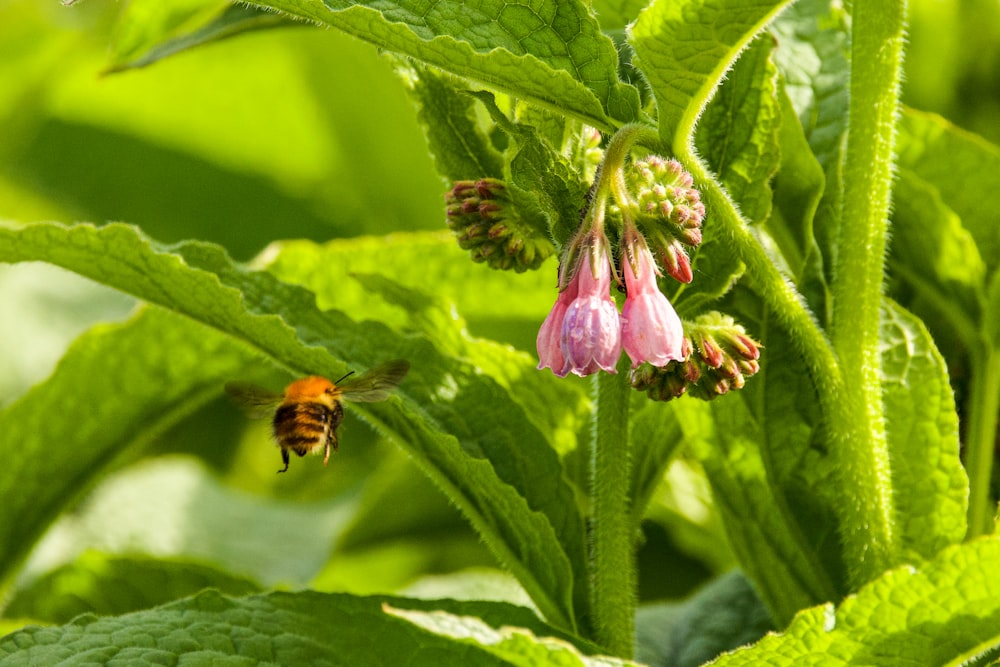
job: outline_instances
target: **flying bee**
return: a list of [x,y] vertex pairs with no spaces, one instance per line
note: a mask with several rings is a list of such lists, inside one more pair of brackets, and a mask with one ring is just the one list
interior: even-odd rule
[[262,417],[274,410],[273,435],[280,449],[284,467],[279,473],[288,471],[291,451],[299,456],[324,450],[324,467],[328,463],[331,453],[338,450],[337,430],[343,418],[342,400],[358,402],[375,402],[385,400],[404,378],[410,367],[408,360],[397,359],[382,364],[350,380],[353,371],[334,382],[318,375],[297,380],[288,385],[283,393],[278,393],[244,382],[230,382],[225,385],[225,391],[247,410],[251,417]]

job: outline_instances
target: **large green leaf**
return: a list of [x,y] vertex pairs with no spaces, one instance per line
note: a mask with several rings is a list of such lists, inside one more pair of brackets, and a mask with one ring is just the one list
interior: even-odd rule
[[261,588],[252,581],[198,562],[140,557],[118,557],[90,551],[73,563],[62,567],[16,593],[4,609],[4,616],[30,618],[55,623],[65,623],[82,613],[93,613],[104,616],[116,615],[148,608],[194,594],[206,588],[213,588],[231,595],[245,595],[258,592]]
[[496,86],[507,92],[577,116],[597,126],[606,127],[635,119],[638,113],[638,90],[617,80],[617,52],[612,41],[601,33],[599,23],[584,4],[575,0],[545,0],[532,7],[505,1],[466,3],[451,0],[428,5],[408,0],[397,0],[391,3],[302,0],[269,0],[250,4],[270,8],[340,29],[387,50],[427,62],[459,76]]
[[[340,378],[348,362],[355,367],[369,367],[390,357],[404,357],[415,361],[399,398],[353,408],[404,447],[459,506],[500,560],[515,574],[546,616],[560,626],[573,627],[574,572],[571,563],[581,559],[568,557],[557,531],[566,530],[566,549],[583,550],[584,544],[575,540],[581,519],[559,503],[549,479],[542,479],[523,457],[505,458],[519,446],[508,430],[512,414],[520,411],[500,385],[465,362],[441,355],[429,341],[399,334],[377,322],[356,323],[341,312],[316,309],[314,294],[302,288],[282,283],[269,274],[249,271],[235,264],[215,245],[192,242],[166,248],[141,236],[131,227],[116,224],[97,229],[90,225],[65,226],[45,223],[18,228],[0,227],[0,261],[42,260],[52,262],[186,315],[250,345],[292,371]],[[538,442],[543,437],[524,419],[523,429]],[[477,414],[477,429],[471,429],[468,414]]]
[[195,597],[150,610],[113,617],[82,616],[68,625],[52,628],[30,627],[0,639],[0,662],[4,665],[52,664],[79,665],[113,661],[134,664],[171,662],[222,665],[276,664],[289,665],[320,664],[397,664],[439,666],[444,658],[457,664],[482,665],[511,664],[474,644],[441,636],[399,617],[401,612],[446,610],[457,615],[479,617],[489,627],[516,626],[543,637],[568,638],[540,622],[529,610],[503,603],[416,600],[391,597],[363,597],[309,592],[269,594],[236,599],[208,591]]
[[882,319],[882,383],[893,479],[894,499],[900,530],[900,541],[906,557],[914,562],[932,558],[945,547],[963,540],[966,530],[966,509],[968,501],[968,479],[959,457],[959,426],[954,397],[945,363],[925,325],[917,318],[892,302],[884,303]]
[[629,31],[629,40],[637,55],[633,62],[642,70],[650,85],[657,103],[661,139],[676,150],[693,139],[694,126],[725,74],[743,50],[775,15],[788,4],[788,0],[759,1],[748,3],[741,0],[656,0],[641,12]]
[[938,190],[944,203],[959,216],[963,225],[971,234],[990,274],[1000,266],[1000,227],[996,223],[996,212],[1000,206],[1000,195],[996,186],[996,175],[1000,169],[1000,149],[977,136],[960,130],[938,116],[907,110],[901,116],[899,126],[899,167],[915,174]]
[[1000,582],[996,576],[1000,563],[1000,540],[988,538],[948,549],[919,569],[905,567],[890,571],[845,600],[836,611],[830,604],[802,611],[782,634],[768,636],[753,646],[722,657],[713,664],[723,667],[766,664],[778,667],[807,664],[837,665],[896,665],[993,664],[1000,646]]
[[6,499],[0,508],[0,572],[5,580],[44,530],[66,506],[121,457],[129,456],[180,418],[218,394],[220,384],[246,370],[254,361],[250,352],[202,325],[150,308],[128,323],[98,327],[74,342],[50,380],[35,387],[0,414],[0,454],[7,462],[0,472],[0,495]]

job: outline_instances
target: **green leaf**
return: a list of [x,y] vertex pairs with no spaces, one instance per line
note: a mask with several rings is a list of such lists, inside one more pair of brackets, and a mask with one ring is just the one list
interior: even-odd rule
[[251,31],[297,25],[282,16],[217,0],[188,0],[182,3],[163,3],[147,0],[129,2],[122,11],[111,45],[110,60],[107,72],[116,72],[150,65],[160,60],[192,48]]
[[774,241],[789,275],[823,322],[827,321],[829,297],[824,271],[824,258],[816,237],[815,226],[817,212],[825,187],[825,178],[822,168],[812,152],[784,87],[779,93],[782,121],[779,136],[781,164],[774,182],[774,207],[765,225],[766,232]]
[[713,664],[722,667],[765,664],[778,665],[821,664],[832,667],[840,665],[903,665],[984,664],[995,657],[1000,641],[1000,583],[995,575],[1000,565],[1000,540],[989,538],[947,549],[925,566],[918,569],[907,567],[892,570],[848,598],[835,610],[830,604],[803,611],[783,633],[766,637],[755,645],[721,657]]
[[481,647],[437,635],[384,611],[384,604],[396,609],[429,610],[446,609],[458,615],[478,616],[491,626],[518,626],[546,636],[561,636],[557,631],[539,622],[529,610],[502,603],[412,600],[387,596],[365,597],[308,592],[268,594],[237,599],[206,591],[198,596],[154,609],[113,617],[84,616],[67,625],[53,628],[27,628],[0,639],[0,655],[5,665],[50,664],[82,664],[118,660],[132,664],[192,661],[220,665],[278,664],[397,664],[438,666],[444,656],[460,664],[489,665],[508,664]]
[[718,578],[681,603],[666,603],[641,607],[637,614],[637,644],[636,659],[653,667],[698,667],[722,653],[756,641],[773,628],[768,612],[744,575],[736,569]]
[[662,404],[636,395],[631,412],[629,434],[632,463],[632,489],[629,496],[632,500],[632,508],[633,520],[636,526],[640,524],[654,492],[663,479],[663,475],[674,453],[682,442],[682,432],[672,410]]
[[451,638],[460,644],[481,647],[507,664],[525,667],[532,667],[540,664],[570,667],[628,666],[638,664],[633,662],[602,655],[591,658],[569,643],[559,639],[537,636],[529,630],[509,626],[498,629],[475,617],[458,615],[444,611],[431,611],[396,609],[388,605],[384,608],[388,614],[407,620],[415,625],[439,636]]
[[179,560],[162,560],[140,557],[119,557],[88,551],[72,564],[61,567],[15,593],[3,611],[7,617],[28,617],[53,623],[65,623],[83,613],[92,613],[104,616],[121,614],[148,608],[194,594],[205,588],[213,588],[230,595],[245,595],[258,592],[261,588],[251,581],[201,563]]
[[[502,387],[467,364],[444,357],[427,341],[398,334],[378,322],[355,323],[340,311],[319,311],[312,292],[279,281],[269,274],[249,271],[235,264],[215,245],[189,242],[166,248],[144,238],[131,227],[116,224],[98,228],[84,224],[71,227],[43,223],[16,229],[0,227],[0,261],[46,260],[172,309],[253,346],[281,365],[298,372],[340,378],[349,359],[353,367],[370,367],[390,357],[417,359],[399,394],[382,403],[355,405],[351,407],[412,454],[420,465],[461,509],[503,564],[517,576],[546,617],[562,627],[574,628],[573,595],[585,595],[573,587],[575,572],[559,538],[563,534],[574,551],[585,547],[572,540],[575,518],[560,508],[555,526],[536,506],[554,507],[550,491],[525,459],[487,459],[517,446],[508,429],[512,415],[519,411]],[[536,442],[544,438],[524,420],[524,428]],[[477,414],[477,429],[471,430],[468,414]]]
[[[351,495],[320,503],[294,503],[252,497],[221,484],[201,463],[189,458],[161,457],[141,462],[107,478],[72,514],[66,514],[57,522],[28,563],[24,577],[37,576],[53,566],[69,565],[89,548],[120,556],[147,554],[161,558],[193,560],[218,567],[268,586],[283,585],[305,586],[326,563],[331,546],[345,527],[355,502]],[[266,473],[274,475],[271,464]]]
[[898,166],[915,174],[938,190],[944,203],[957,214],[974,239],[977,247],[991,274],[1000,266],[1000,236],[995,213],[1000,205],[1000,195],[997,191],[994,175],[1000,167],[1000,148],[983,140],[978,136],[961,130],[936,115],[906,110],[900,117],[898,147]]
[[938,351],[928,330],[920,320],[892,302],[885,301],[882,318],[882,380],[893,480],[894,498],[905,557],[916,562],[933,557],[945,547],[959,542],[965,537],[969,482],[959,458],[959,426],[955,402],[945,362]]
[[775,61],[783,75],[786,90],[809,145],[825,176],[825,186],[813,226],[817,242],[822,254],[822,262],[817,257],[817,264],[823,267],[825,277],[823,290],[815,288],[807,295],[824,322],[830,304],[813,300],[823,291],[831,277],[832,263],[838,243],[843,155],[847,129],[848,91],[850,72],[848,19],[843,8],[826,0],[801,0],[792,5],[776,19],[771,28],[778,40]]
[[337,28],[386,50],[413,57],[457,75],[497,87],[506,92],[576,116],[596,126],[607,127],[636,119],[638,112],[638,90],[617,80],[617,55],[613,42],[601,33],[598,22],[582,2],[546,0],[532,7],[504,1],[489,4],[473,5],[452,0],[428,6],[407,0],[384,3],[365,3],[340,0],[323,3],[312,0],[271,0],[251,3]]
[[657,103],[660,135],[664,142],[674,146],[675,153],[692,139],[695,124],[721,81],[743,50],[775,15],[788,4],[789,0],[773,0],[751,4],[738,0],[656,0],[641,12],[629,31],[629,40],[635,51],[633,63],[643,72],[651,87]]
[[247,369],[254,361],[248,351],[203,326],[156,309],[147,309],[128,323],[96,327],[73,343],[49,381],[38,385],[0,413],[0,455],[6,462],[0,474],[0,495],[7,499],[0,507],[0,571],[6,579],[40,535],[59,513],[119,458],[139,451],[156,435],[215,396],[223,382]]
[[411,61],[400,58],[395,60],[396,69],[417,105],[418,119],[424,130],[438,173],[447,181],[472,180],[488,177],[503,178],[503,158],[493,147],[488,137],[476,121],[475,100],[465,93],[466,89],[458,80]]
[[[775,44],[767,35],[751,44],[740,57],[727,79],[705,110],[696,135],[697,149],[751,224],[762,222],[770,212],[772,195],[769,182],[777,168],[780,157],[777,135],[781,124],[781,113],[777,98],[777,71],[769,60]],[[705,224],[704,240],[695,251],[693,259],[697,280],[679,287],[675,299],[681,312],[687,315],[702,312],[709,303],[725,293],[743,272],[742,263],[733,252],[730,240],[713,226],[710,211]]]
[[589,186],[562,156],[531,126],[509,120],[497,106],[492,94],[483,92],[472,93],[483,103],[493,120],[513,141],[516,151],[508,149],[513,155],[509,158],[507,178],[512,197],[520,216],[537,230],[552,237],[560,248],[579,226],[580,211],[584,207]]
[[975,324],[981,317],[986,265],[972,236],[952,209],[942,200],[941,191],[906,168],[902,168],[897,176],[893,197],[893,219],[890,262],[893,273],[912,286],[918,294],[928,300],[963,336],[966,341],[972,342],[979,331]]
[[[796,514],[774,478],[760,444],[777,429],[777,422],[760,423],[751,413],[741,395],[730,395],[717,400],[710,405],[692,400],[675,407],[687,441],[692,445],[706,472],[732,548],[741,566],[753,581],[779,627],[787,623],[799,609],[836,596],[836,592],[795,520]],[[765,368],[778,367],[770,355]],[[813,508],[799,507],[797,511],[800,516]],[[839,549],[834,546],[834,556],[839,556]],[[756,384],[763,378],[754,378]]]
[[766,34],[753,41],[741,55],[716,95],[707,106],[699,123],[695,139],[699,152],[722,183],[749,223],[760,223],[770,214],[772,196],[769,182],[779,165],[778,135],[782,120],[777,88],[778,82],[777,69],[771,61],[771,55],[775,48],[775,40]]

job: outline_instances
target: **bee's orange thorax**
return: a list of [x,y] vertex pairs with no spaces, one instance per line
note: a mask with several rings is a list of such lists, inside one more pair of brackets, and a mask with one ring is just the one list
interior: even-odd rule
[[288,385],[285,391],[285,402],[316,401],[327,402],[323,399],[335,398],[335,392],[327,393],[331,390],[335,389],[335,385],[329,380],[323,377],[317,376],[313,376],[297,380]]

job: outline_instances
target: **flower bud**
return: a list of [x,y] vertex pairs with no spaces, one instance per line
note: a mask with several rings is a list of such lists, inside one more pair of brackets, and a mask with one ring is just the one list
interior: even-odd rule
[[497,269],[512,269],[519,272],[536,268],[554,252],[551,240],[522,222],[510,197],[504,182],[493,178],[484,178],[477,181],[456,181],[446,195],[446,216],[448,227],[454,232],[460,247],[469,251],[473,261],[484,262]]
[[633,370],[630,380],[634,388],[644,391],[654,400],[670,400],[686,393],[695,398],[709,400],[744,387],[746,379],[759,371],[760,345],[746,334],[745,330],[729,316],[713,311],[685,325],[690,337],[685,337],[683,350],[686,354],[684,361],[673,361],[661,368],[645,364]]

